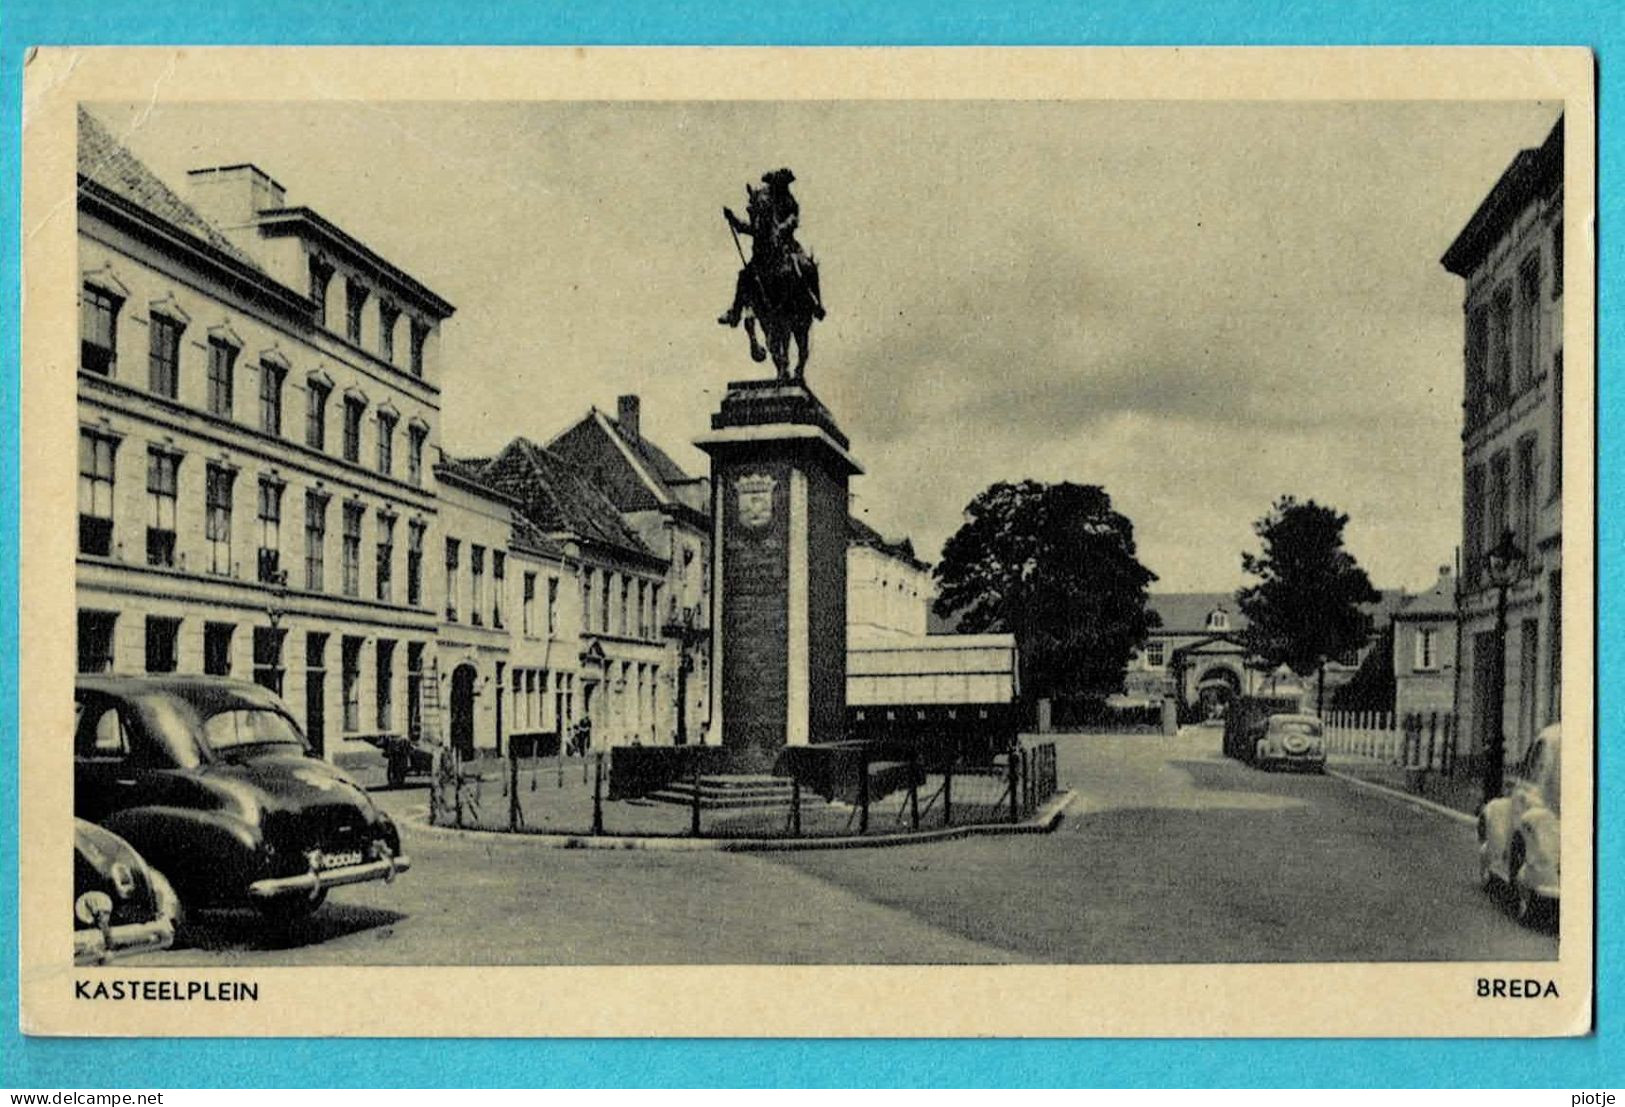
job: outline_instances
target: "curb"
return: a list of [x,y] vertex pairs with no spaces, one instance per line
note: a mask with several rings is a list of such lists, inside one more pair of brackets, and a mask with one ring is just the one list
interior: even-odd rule
[[1382,785],[1327,767],[1326,774],[1362,789],[1368,790],[1433,814],[1448,818],[1468,826],[1476,826],[1477,821],[1475,817],[1423,798]]
[[433,826],[427,822],[427,808],[414,808],[401,819],[415,831],[452,839],[499,840],[552,849],[688,852],[774,852],[887,847],[950,840],[967,837],[1052,833],[1077,793],[1065,789],[1051,797],[1031,818],[1019,823],[985,823],[883,835],[818,838],[698,838],[682,836],[625,836],[513,832]]

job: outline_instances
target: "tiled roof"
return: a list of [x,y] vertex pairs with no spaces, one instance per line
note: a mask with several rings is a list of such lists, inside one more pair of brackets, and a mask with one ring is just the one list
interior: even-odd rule
[[876,549],[896,559],[905,561],[920,569],[929,568],[928,564],[922,561],[916,556],[911,540],[905,538],[896,542],[888,540],[871,526],[854,516],[848,515],[848,537],[849,545],[862,545]]
[[78,110],[79,127],[77,157],[79,176],[132,203],[175,228],[200,240],[248,268],[263,272],[250,256],[231,243],[229,239],[165,184],[115,137],[100,120],[82,106]]
[[1454,616],[1456,609],[1455,584],[1453,574],[1442,573],[1433,587],[1418,594],[1405,596],[1395,612],[1395,617],[1412,618]]
[[645,557],[656,557],[625,523],[617,506],[576,467],[540,445],[522,437],[515,439],[479,471],[479,480],[518,501],[528,520],[543,533],[567,532],[583,540]]
[[640,435],[636,437],[628,435],[617,420],[606,416],[606,421],[649,469],[654,477],[665,486],[668,494],[673,494],[670,485],[677,483],[686,483],[694,479],[679,466],[659,447]]
[[[1249,621],[1241,612],[1233,592],[1191,592],[1165,593],[1153,592],[1148,597],[1148,605],[1162,620],[1159,631],[1163,633],[1207,633],[1207,616],[1215,607],[1222,607],[1228,614],[1228,633],[1244,631]],[[1365,607],[1366,612],[1372,616],[1374,627],[1379,629],[1387,623],[1406,598],[1404,591],[1399,589],[1378,590],[1381,597],[1378,603]]]
[[1244,630],[1248,622],[1240,612],[1233,593],[1220,592],[1189,592],[1163,593],[1153,592],[1148,595],[1148,607],[1161,618],[1161,632],[1206,633],[1208,614],[1216,608],[1222,608],[1228,615],[1228,630],[1234,632]]

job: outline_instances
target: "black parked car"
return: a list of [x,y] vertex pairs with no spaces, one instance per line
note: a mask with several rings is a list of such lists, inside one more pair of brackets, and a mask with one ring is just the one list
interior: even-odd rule
[[187,676],[146,677],[81,676],[76,686],[75,813],[120,835],[169,877],[184,904],[195,906],[252,904],[272,918],[296,918],[317,909],[333,886],[393,878],[409,868],[395,825],[350,778],[311,752],[299,728],[276,695],[257,685],[219,677]]
[[180,915],[180,902],[167,880],[120,837],[81,819],[75,821],[74,914],[74,958],[76,964],[104,963],[122,955],[165,949],[173,942]]

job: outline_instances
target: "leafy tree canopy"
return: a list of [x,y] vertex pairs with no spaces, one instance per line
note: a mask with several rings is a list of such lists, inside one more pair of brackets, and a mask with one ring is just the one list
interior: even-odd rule
[[1110,497],[1101,487],[1067,482],[1052,484],[1030,481],[991,484],[967,506],[964,524],[947,542],[934,572],[939,590],[934,609],[944,618],[956,615],[962,633],[1013,632],[1022,655],[1023,694],[1036,697],[1081,693],[1106,694],[1120,689],[1128,660],[1158,622],[1147,606],[1147,587],[1157,577],[1137,561],[1132,521],[1112,508]]
[[1301,503],[1291,496],[1282,496],[1254,526],[1262,551],[1242,554],[1242,568],[1259,582],[1237,592],[1237,603],[1248,621],[1247,646],[1272,667],[1285,664],[1302,677],[1318,672],[1326,661],[1361,648],[1370,636],[1371,624],[1361,606],[1379,602],[1381,598],[1353,556],[1344,547],[1343,533],[1349,517],[1311,500]]

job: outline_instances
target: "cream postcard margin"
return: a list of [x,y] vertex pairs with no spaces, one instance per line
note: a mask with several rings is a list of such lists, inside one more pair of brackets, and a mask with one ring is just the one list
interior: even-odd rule
[[[1594,309],[1595,114],[1593,56],[1582,48],[819,49],[705,48],[51,48],[29,54],[24,95],[20,762],[20,989],[24,1032],[49,1035],[830,1036],[1499,1036],[1583,1034],[1592,1026],[1593,957]],[[1563,716],[1565,720],[1563,905],[1558,962],[1069,966],[286,967],[239,970],[72,965],[69,928],[72,767],[65,740],[73,675],[76,262],[75,150],[78,101],[343,99],[399,101],[899,99],[1272,100],[1550,100],[1566,104],[1565,274],[1564,568]],[[255,980],[258,1002],[226,1004],[78,1001],[75,980]],[[1479,999],[1480,976],[1554,978],[1561,999]]]

